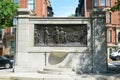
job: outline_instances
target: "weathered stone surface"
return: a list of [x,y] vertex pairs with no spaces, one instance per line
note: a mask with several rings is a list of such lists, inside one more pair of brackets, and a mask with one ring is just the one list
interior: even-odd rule
[[[91,72],[106,72],[107,70],[105,51],[106,48],[105,40],[104,26],[100,25],[95,25],[91,23],[91,19],[94,23],[94,19],[88,18],[47,18],[31,17],[27,15],[25,16],[18,16],[18,24],[17,33],[16,44],[17,42],[16,49],[15,70],[15,72],[36,72],[41,69],[42,71],[45,66],[54,67],[67,67],[71,68],[77,72]],[[85,46],[80,46],[76,47],[71,45],[69,46],[61,46],[63,47],[57,46],[53,46],[55,47],[49,46],[35,46],[34,42],[35,40],[34,36],[35,30],[34,31],[35,27],[36,24],[43,25],[47,25],[47,24],[52,26],[53,25],[80,25],[85,24],[87,27],[87,45]],[[96,34],[101,34],[101,30],[103,34],[103,36],[102,37],[98,35],[96,37]],[[98,30],[100,30],[100,33],[97,33],[97,29],[97,28],[102,27]],[[68,55],[65,55],[66,54]]]

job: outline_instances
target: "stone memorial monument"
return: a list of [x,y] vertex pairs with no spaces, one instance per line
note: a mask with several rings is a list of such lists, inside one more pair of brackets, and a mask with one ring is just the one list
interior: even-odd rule
[[59,18],[54,18],[56,17],[48,18],[43,18],[32,16],[29,15],[29,10],[25,9],[19,9],[18,12],[18,24],[16,32],[16,49],[15,62],[15,66],[14,71],[17,72],[39,72],[37,71],[42,70],[46,67],[57,68],[70,68],[76,72],[85,72],[96,73],[107,72],[106,53],[105,31],[105,29],[104,18],[100,16],[96,17],[92,16],[91,18],[65,18],[67,17]]

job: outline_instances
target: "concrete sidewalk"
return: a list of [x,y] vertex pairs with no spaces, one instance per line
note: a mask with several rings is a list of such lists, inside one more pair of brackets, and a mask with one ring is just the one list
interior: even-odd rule
[[120,80],[120,74],[109,74],[111,73],[107,74],[109,73],[105,74],[89,74],[75,75],[62,75],[48,74],[33,73],[0,73],[0,80],[67,80],[65,79],[72,80]]

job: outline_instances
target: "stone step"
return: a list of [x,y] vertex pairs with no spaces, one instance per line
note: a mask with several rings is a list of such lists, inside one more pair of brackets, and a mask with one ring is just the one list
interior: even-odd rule
[[38,73],[45,74],[51,74],[55,75],[53,74],[58,75],[76,75],[76,73],[71,71],[69,73],[68,71],[64,72],[58,72],[54,71],[56,72],[52,71],[38,71]]
[[73,70],[72,72],[72,68],[65,68],[53,67],[46,67],[42,70],[39,70],[38,73],[45,74],[50,74],[63,75],[76,75],[76,74]]
[[67,72],[65,71],[69,72],[73,72],[72,69],[73,68],[60,68],[50,67],[46,67],[42,70],[46,71],[50,71],[57,72]]

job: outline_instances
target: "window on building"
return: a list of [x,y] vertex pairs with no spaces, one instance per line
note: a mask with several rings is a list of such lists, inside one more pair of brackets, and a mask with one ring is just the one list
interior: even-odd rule
[[13,34],[13,36],[16,32],[17,20],[17,18],[13,18],[13,26],[15,26],[11,28],[11,34]]
[[94,0],[94,4],[93,2],[94,7],[97,7],[97,0]]
[[16,4],[18,4],[18,0],[14,0],[12,1]]
[[120,13],[118,13],[118,16],[120,16]]
[[15,41],[11,41],[11,55],[14,55],[15,53]]
[[118,34],[118,42],[120,42],[120,31]]
[[108,0],[108,6],[112,7],[111,6],[111,4],[112,0]]
[[102,6],[106,6],[106,0],[100,0],[100,4],[98,5]]
[[108,18],[108,23],[111,23],[112,15],[113,14],[109,13]]
[[0,29],[0,39],[2,39],[2,29]]
[[16,31],[16,27],[12,27],[11,30],[11,34],[14,35],[15,35]]
[[30,10],[34,10],[34,0],[28,0],[28,9]]
[[0,48],[0,56],[2,56],[3,50],[3,48]]
[[118,13],[119,18],[118,19],[120,25],[120,13]]
[[112,53],[112,49],[110,48],[109,50],[109,54],[111,54]]
[[13,18],[13,26],[16,27],[17,25],[17,18]]
[[109,41],[112,42],[112,30],[110,30],[109,33]]

